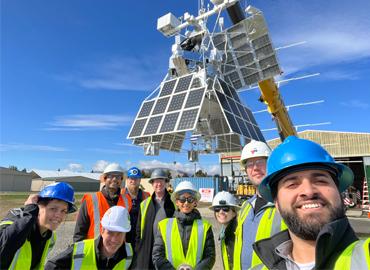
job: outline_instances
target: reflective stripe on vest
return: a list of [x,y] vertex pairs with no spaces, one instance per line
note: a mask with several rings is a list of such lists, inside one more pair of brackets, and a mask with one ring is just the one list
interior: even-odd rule
[[[75,243],[74,246],[71,269],[80,270],[97,270],[95,250],[95,239],[87,239],[89,240],[84,240],[80,242]],[[116,264],[113,269],[115,270],[122,269],[128,269],[131,264],[133,253],[131,245],[129,243],[125,243],[125,246],[127,257]]]
[[[243,226],[245,221],[249,215],[254,215],[253,208],[251,204],[247,200],[244,204],[239,212],[238,219],[238,225],[235,232],[234,260],[234,269],[241,269],[253,267],[262,263],[261,261],[254,251],[249,254],[245,254],[248,252],[244,249],[248,246],[246,243],[243,243],[243,233],[251,234],[255,234],[254,242],[263,239],[270,237],[275,234],[283,230],[287,229],[285,224],[281,217],[276,211],[275,207],[269,207],[263,210],[264,212],[262,213],[258,224],[255,224],[258,230],[254,231],[252,226],[250,226],[252,231],[248,231]],[[251,261],[248,264],[246,260]],[[244,225],[248,226],[247,224]]]
[[226,246],[225,241],[223,238],[221,241],[221,246],[222,258],[223,262],[224,270],[230,270],[229,261],[228,257],[227,250]]
[[[24,244],[17,250],[9,267],[9,269],[14,270],[18,270],[29,269],[31,268],[32,258],[32,247],[30,241],[26,240]],[[52,234],[51,238],[46,241],[44,249],[39,263],[34,269],[44,269],[44,264],[45,266],[46,259],[52,248],[53,248],[56,241],[56,235],[53,231]],[[0,223],[0,226],[5,225],[10,225],[14,223],[13,221],[4,221]]]
[[370,242],[370,238],[364,240],[359,240],[353,243],[346,248],[340,255],[335,263],[334,270],[365,269],[370,269],[370,247],[369,249]]
[[[90,225],[87,236],[87,239],[92,239],[98,237],[101,231],[101,226],[100,222],[104,214],[110,207],[105,197],[101,192],[96,192],[98,193],[89,194],[84,197],[86,201],[86,205],[88,209],[88,213],[90,220]],[[126,194],[121,194],[116,205],[125,207],[129,212],[131,209],[131,201],[128,199]]]
[[149,197],[140,203],[141,219],[141,225],[140,229],[141,233],[141,239],[143,238],[143,234],[145,226],[146,215],[147,213],[148,207],[152,199],[151,195],[150,197]]
[[207,233],[211,226],[207,220],[201,219],[194,220],[193,223],[187,250],[186,256],[184,256],[184,251],[180,234],[176,218],[168,218],[159,222],[158,224],[163,240],[165,246],[166,256],[167,260],[176,268],[185,263],[189,265],[193,268],[198,264],[202,257]]

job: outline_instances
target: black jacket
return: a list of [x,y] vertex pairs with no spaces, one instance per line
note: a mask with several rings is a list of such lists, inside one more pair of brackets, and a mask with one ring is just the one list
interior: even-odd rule
[[[136,229],[136,245],[134,257],[131,269],[136,269],[140,270],[149,269],[155,269],[152,260],[152,251],[154,242],[153,227],[154,220],[156,215],[154,201],[156,197],[154,192],[151,196],[152,198],[150,203],[146,214],[145,221],[142,221],[141,215],[142,214],[140,209]],[[175,210],[175,206],[171,200],[170,195],[167,191],[164,198],[164,209],[167,217],[173,217]],[[143,237],[141,239],[141,222],[145,222],[143,233]]]
[[[194,220],[201,219],[201,215],[195,208],[191,213],[187,214],[182,213],[178,211],[175,212],[175,218],[177,219],[180,236],[182,241],[182,245],[184,254],[187,254],[188,247]],[[214,238],[211,227],[207,232],[202,258],[195,268],[201,270],[212,269],[215,262],[215,255],[216,257]],[[166,259],[166,255],[165,248],[162,236],[159,230],[156,236],[154,245],[153,250],[153,262],[156,268],[161,270],[166,269],[175,269],[171,263]]]
[[[86,204],[86,200],[84,200],[81,205],[78,212],[74,233],[73,238],[73,242],[77,242],[80,241],[85,240],[90,226],[90,219],[88,213]],[[119,198],[121,190],[119,188],[116,195],[114,198],[110,197],[105,189],[105,185],[100,192],[103,194],[107,201],[110,207],[117,205]]]
[[16,208],[9,211],[7,215],[2,221],[9,220],[15,222],[10,225],[4,225],[0,226],[0,269],[8,269],[17,250],[24,244],[27,239],[30,241],[32,249],[32,255],[31,268],[36,267],[40,262],[46,243],[52,236],[52,232],[49,230],[43,235],[40,234],[40,230],[37,221],[39,210],[38,204],[30,204],[22,208]]
[[[95,239],[95,247],[96,263],[97,269],[113,269],[117,263],[118,263],[122,260],[127,258],[127,252],[126,254],[125,244],[123,244],[113,256],[109,258],[105,257],[101,252],[98,245],[101,245],[102,239],[100,235],[99,237]],[[74,245],[73,244],[61,253],[48,261],[45,266],[45,270],[54,270],[58,269],[62,270],[67,269],[71,269]]]
[[[231,269],[233,269],[233,259],[235,240],[235,232],[237,225],[237,217],[234,217],[227,226],[224,232],[224,235],[220,235],[220,239],[221,241],[224,240],[226,247],[228,257],[229,267]],[[222,252],[222,248],[221,251],[221,255],[223,256]]]
[[[341,218],[325,225],[320,232],[316,241],[315,269],[333,269],[338,256],[342,253],[343,250],[358,239],[349,223],[347,217]],[[265,266],[266,266],[270,269],[286,269],[285,259],[277,255],[275,251],[276,247],[286,241],[290,240],[289,232],[285,230],[267,239],[261,240],[253,244],[253,248]]]

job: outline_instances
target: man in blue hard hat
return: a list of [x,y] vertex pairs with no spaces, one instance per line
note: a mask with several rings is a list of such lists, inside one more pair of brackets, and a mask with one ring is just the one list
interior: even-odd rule
[[263,264],[254,268],[258,269],[370,269],[370,255],[369,250],[370,238],[359,241],[345,215],[344,208],[340,193],[344,191],[353,181],[353,172],[346,166],[335,162],[325,149],[318,144],[311,141],[290,136],[272,152],[267,164],[267,175],[259,186],[259,193],[267,200],[274,203],[289,229],[277,234],[268,239],[261,240],[252,245]]
[[69,184],[62,182],[58,182],[47,186],[42,189],[39,194],[31,194],[24,204],[24,207],[11,209],[7,215],[0,223],[0,269],[43,269],[47,255],[55,244],[56,236],[54,232],[65,219],[68,213],[76,212],[76,207],[74,203],[74,190]]
[[132,202],[132,206],[130,212],[131,230],[129,234],[127,234],[126,241],[132,245],[135,251],[136,228],[140,207],[140,203],[144,200],[148,198],[150,194],[141,189],[140,186],[142,174],[139,168],[135,167],[131,167],[127,172],[126,187],[122,189],[121,193],[126,195],[130,197]]

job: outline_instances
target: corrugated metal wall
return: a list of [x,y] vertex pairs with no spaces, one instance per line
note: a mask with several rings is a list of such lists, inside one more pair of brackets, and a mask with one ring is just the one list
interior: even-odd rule
[[184,177],[180,178],[177,178],[173,179],[173,184],[174,190],[178,184],[183,181],[188,181],[192,182],[197,189],[202,188],[214,188],[215,192],[214,193],[215,195],[218,191],[218,184],[216,180],[212,177]]

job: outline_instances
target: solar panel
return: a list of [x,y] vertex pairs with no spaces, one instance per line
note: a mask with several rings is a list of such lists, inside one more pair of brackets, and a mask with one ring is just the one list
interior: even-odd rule
[[168,111],[169,112],[181,109],[185,99],[186,95],[186,93],[180,93],[182,94],[173,95],[169,106]]
[[149,116],[152,108],[155,101],[156,100],[150,100],[152,101],[148,101],[144,102],[138,116],[140,118]]
[[163,85],[160,95],[160,97],[172,94],[174,88],[177,81],[177,79],[173,79],[175,80],[167,81],[163,84]]
[[232,131],[238,134],[242,134],[234,117],[232,114],[225,111],[224,113],[225,113],[227,119],[229,124],[230,124],[230,127]]
[[143,130],[146,123],[147,119],[140,119],[135,121],[131,131],[129,137],[135,137],[140,136]]
[[223,109],[230,112],[233,110],[231,110],[226,98],[227,97],[220,92],[219,91],[215,91],[217,95],[219,101]]
[[194,78],[192,82],[191,89],[197,88],[202,86],[201,81],[199,78]]
[[181,118],[179,123],[178,130],[182,130],[193,129],[196,121],[199,110],[198,107],[197,109],[193,109],[185,111],[183,111]]
[[180,112],[175,112],[177,113],[173,113],[165,115],[165,117],[162,125],[160,130],[161,134],[163,132],[169,132],[174,130],[177,122],[177,120],[179,116]]
[[185,108],[188,108],[198,106],[200,105],[203,99],[203,97],[205,90],[206,89],[202,88],[200,89],[194,90],[189,92],[186,104],[185,103]]
[[152,115],[163,113],[164,113],[167,106],[168,102],[170,98],[171,97],[164,97],[166,98],[162,98],[158,99],[154,108]]
[[188,75],[184,77],[182,77],[180,78],[176,87],[175,92],[176,93],[188,90],[193,75],[191,74],[192,75]]
[[149,120],[145,130],[144,135],[148,135],[155,134],[157,131],[162,118],[162,116],[154,116],[156,117],[151,117]]
[[[268,30],[263,15],[259,13],[245,19],[222,32],[214,35],[212,38],[216,48],[223,54],[221,69],[225,79],[229,83],[236,89],[238,89],[258,83],[258,82],[272,77],[281,73],[273,46],[269,37]],[[229,94],[225,92],[226,96]]]

